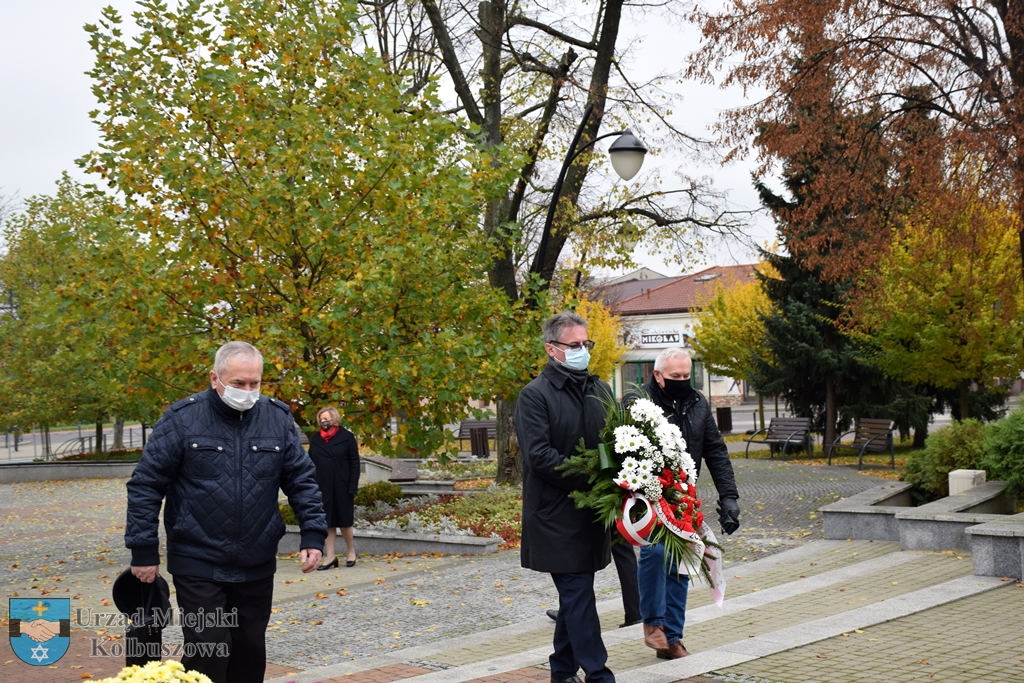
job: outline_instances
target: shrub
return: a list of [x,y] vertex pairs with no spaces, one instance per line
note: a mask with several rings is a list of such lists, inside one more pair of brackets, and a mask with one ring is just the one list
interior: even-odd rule
[[937,431],[929,437],[923,450],[912,452],[908,458],[904,480],[913,484],[915,497],[923,502],[948,495],[948,472],[958,469],[981,469],[985,451],[985,428],[979,420],[967,419],[952,424]]
[[298,520],[293,510],[289,504],[279,504],[279,508],[282,519],[286,525],[298,525]]
[[986,453],[983,462],[983,467],[987,470],[989,479],[1007,481],[1007,491],[1017,497],[1024,493],[1024,408],[1019,408],[1003,419],[989,425],[985,442]]
[[423,522],[437,524],[446,521],[477,536],[484,537],[496,535],[502,538],[502,549],[519,547],[521,539],[521,524],[522,494],[520,489],[494,486],[478,493],[459,496],[445,497],[438,503],[418,511],[417,516]]
[[385,481],[380,481],[369,484],[364,487],[359,489],[355,496],[354,501],[356,505],[365,506],[371,506],[377,501],[381,501],[391,505],[397,504],[402,498],[402,488],[395,484]]

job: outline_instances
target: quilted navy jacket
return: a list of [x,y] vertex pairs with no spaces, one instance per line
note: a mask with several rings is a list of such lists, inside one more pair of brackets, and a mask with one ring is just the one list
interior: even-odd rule
[[275,572],[277,545],[286,531],[278,509],[278,489],[284,490],[301,526],[301,548],[323,549],[327,528],[313,463],[302,448],[287,404],[263,396],[249,411],[237,411],[226,405],[212,388],[172,404],[157,423],[128,484],[126,546],[131,549],[133,566],[150,566],[159,564],[158,516],[165,497],[164,523],[167,540],[167,570],[171,573],[231,582],[249,581],[269,577]]

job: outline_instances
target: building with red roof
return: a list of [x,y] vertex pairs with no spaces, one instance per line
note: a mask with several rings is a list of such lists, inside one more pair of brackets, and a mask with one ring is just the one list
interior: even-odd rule
[[[713,266],[689,275],[675,278],[656,278],[634,282],[619,282],[612,286],[621,291],[627,291],[633,295],[617,301],[609,300],[612,310],[621,317],[630,349],[625,355],[623,365],[616,371],[615,384],[616,392],[621,396],[628,385],[645,383],[650,380],[655,358],[665,348],[680,347],[692,350],[692,343],[695,336],[696,314],[718,289],[752,281],[755,276],[756,263],[732,266]],[[698,356],[694,356],[693,379],[694,387],[704,393],[715,406],[740,404],[747,393],[744,383],[731,378],[708,374]]]

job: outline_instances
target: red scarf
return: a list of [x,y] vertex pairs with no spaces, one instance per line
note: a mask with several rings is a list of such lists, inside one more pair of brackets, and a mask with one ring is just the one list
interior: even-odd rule
[[339,426],[332,426],[331,429],[324,431],[326,430],[320,429],[320,434],[326,443],[335,435],[336,435],[339,430]]

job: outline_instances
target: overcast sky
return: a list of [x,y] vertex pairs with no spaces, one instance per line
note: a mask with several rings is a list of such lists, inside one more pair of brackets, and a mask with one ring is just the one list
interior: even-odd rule
[[[0,193],[9,196],[17,193],[21,198],[53,192],[63,170],[82,180],[73,161],[95,147],[99,136],[87,113],[96,106],[85,71],[92,67],[92,55],[83,25],[99,21],[102,7],[111,5],[119,10],[130,26],[134,0],[36,0],[35,2],[6,2],[0,27],[0,65],[3,87],[3,105],[0,109]],[[697,35],[657,20],[645,21],[635,18],[622,24],[624,37],[640,36],[644,38],[635,68],[643,75],[651,75],[668,65],[679,64]],[[743,102],[734,94],[724,93],[712,87],[688,84],[681,86],[684,97],[683,106],[675,109],[675,124],[696,135],[709,135],[707,128],[721,110]],[[727,191],[735,207],[756,208],[756,196],[751,186],[749,166],[741,163],[727,168],[689,168],[690,175],[711,174],[719,190]],[[717,248],[708,264],[726,264],[753,260],[742,248]],[[678,267],[665,265],[659,256],[642,253],[642,246],[635,256],[640,263],[665,273],[678,274]],[[772,239],[771,221],[761,216],[751,228],[758,242]],[[683,268],[688,272],[701,268],[696,262]],[[674,161],[660,158],[661,164],[670,164]]]

